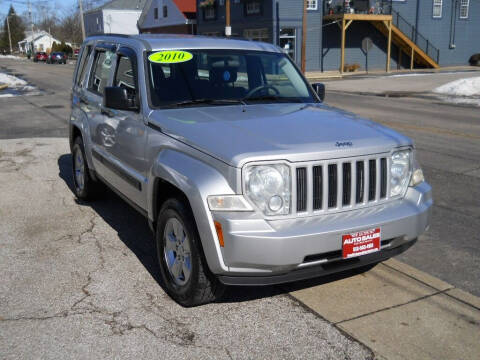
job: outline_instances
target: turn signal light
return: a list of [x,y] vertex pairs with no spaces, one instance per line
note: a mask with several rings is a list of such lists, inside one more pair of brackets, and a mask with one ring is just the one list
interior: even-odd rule
[[215,228],[217,233],[219,243],[221,247],[224,247],[224,240],[222,226],[218,221],[214,221]]

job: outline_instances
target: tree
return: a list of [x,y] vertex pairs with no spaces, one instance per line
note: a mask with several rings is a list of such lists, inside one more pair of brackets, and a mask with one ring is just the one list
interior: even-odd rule
[[[0,50],[10,50],[9,42],[9,38],[8,25],[9,25],[10,29],[12,48],[14,49],[18,48],[18,42],[25,38],[25,27],[20,17],[16,14],[14,9],[12,5],[11,5],[7,16],[4,21],[3,32],[0,38]],[[9,23],[7,25],[7,20]]]

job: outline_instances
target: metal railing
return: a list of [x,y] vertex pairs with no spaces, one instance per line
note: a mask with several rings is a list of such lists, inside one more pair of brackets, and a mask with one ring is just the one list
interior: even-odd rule
[[343,14],[348,13],[361,14],[365,14],[390,15],[392,12],[392,0],[375,1],[370,7],[371,2],[368,0],[356,0],[352,1],[336,0],[325,0],[324,3],[324,15]]
[[438,64],[439,60],[440,52],[438,48],[433,45],[430,41],[417,31],[417,29],[403,18],[396,10],[392,10],[392,20],[394,25],[412,41],[423,51]]

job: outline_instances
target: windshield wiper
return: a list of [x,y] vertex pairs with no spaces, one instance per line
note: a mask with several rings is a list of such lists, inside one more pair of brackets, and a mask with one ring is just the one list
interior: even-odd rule
[[300,98],[296,98],[284,97],[273,95],[266,95],[264,96],[252,97],[244,98],[243,101],[271,101],[279,102],[294,103],[302,103],[301,99]]
[[245,105],[247,104],[242,100],[238,99],[193,99],[191,100],[187,100],[167,105],[170,106],[178,107],[202,104],[215,105],[240,104]]

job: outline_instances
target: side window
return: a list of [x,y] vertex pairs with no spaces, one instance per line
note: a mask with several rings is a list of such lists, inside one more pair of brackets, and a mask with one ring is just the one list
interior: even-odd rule
[[96,51],[93,65],[92,70],[90,77],[88,89],[101,95],[103,95],[104,89],[107,85],[112,64],[114,53],[109,51],[101,50]]
[[89,57],[91,53],[92,47],[93,46],[85,46],[83,50],[79,61],[79,65],[77,71],[77,76],[75,80],[75,85],[79,86],[83,86],[83,80],[88,62]]
[[126,89],[130,99],[135,99],[137,92],[135,80],[134,68],[132,62],[130,58],[123,56],[119,56],[117,63],[117,67],[113,83],[114,86],[122,87]]

